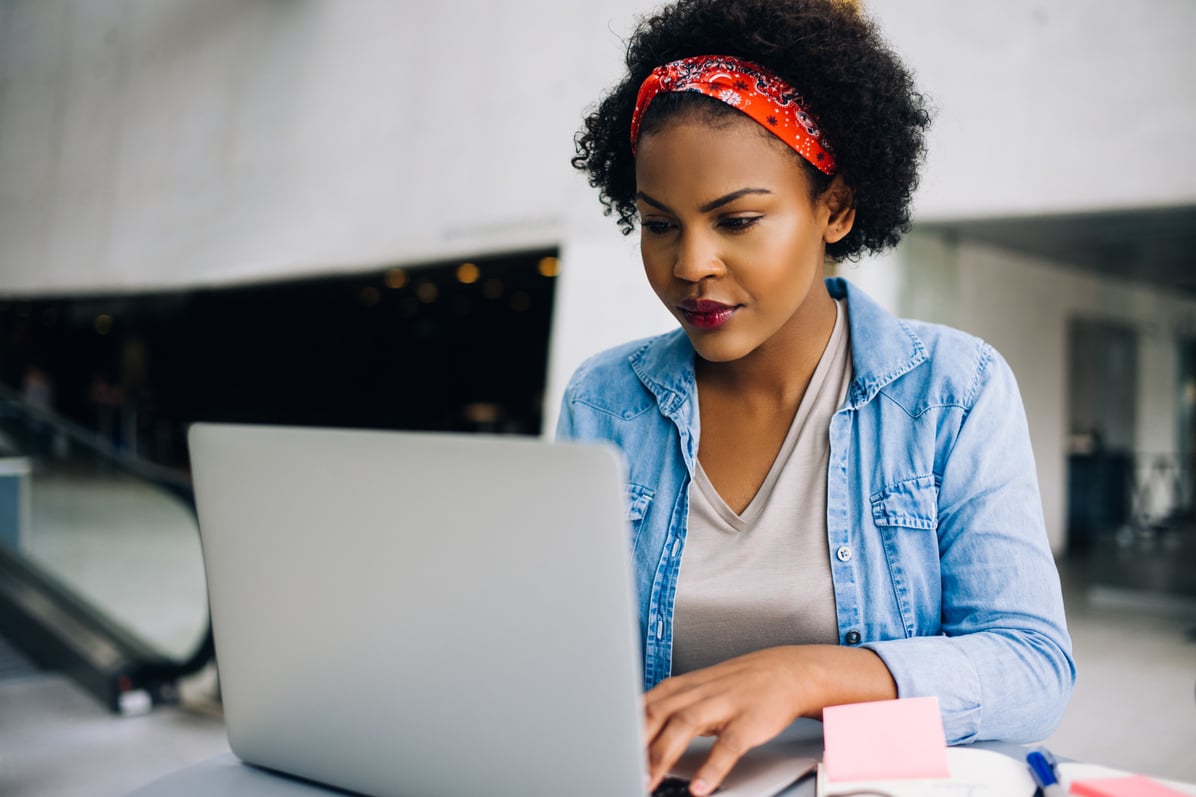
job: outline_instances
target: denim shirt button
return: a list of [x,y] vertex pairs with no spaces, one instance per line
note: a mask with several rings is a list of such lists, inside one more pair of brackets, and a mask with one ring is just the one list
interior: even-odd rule
[[856,630],[850,630],[845,636],[845,642],[850,645],[857,645],[861,640],[861,634]]
[[672,555],[674,558],[680,553],[681,542],[678,538],[674,543],[672,547]]
[[840,546],[836,552],[836,556],[840,562],[847,562],[851,560],[852,556],[852,549],[848,546]]
[[657,638],[660,639],[663,637],[663,622],[658,620],[657,622],[656,633]]

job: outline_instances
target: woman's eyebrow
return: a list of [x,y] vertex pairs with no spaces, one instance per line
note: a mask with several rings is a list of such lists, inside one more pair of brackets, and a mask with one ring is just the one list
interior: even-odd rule
[[636,193],[636,198],[658,209],[667,213],[674,214],[673,210],[663,203],[653,198],[649,195],[641,191]]
[[701,206],[698,211],[705,213],[729,203],[745,195],[760,194],[771,194],[772,192],[765,188],[747,187],[727,194],[711,201]]
[[[699,211],[705,213],[727,204],[745,195],[760,194],[772,194],[770,190],[763,188],[747,187],[726,194],[700,206]],[[636,198],[667,213],[675,213],[672,209],[644,192],[640,191],[636,193]]]

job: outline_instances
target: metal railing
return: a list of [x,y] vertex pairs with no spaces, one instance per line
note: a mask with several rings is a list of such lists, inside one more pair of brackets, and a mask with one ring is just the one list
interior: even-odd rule
[[[113,616],[16,545],[0,542],[0,633],[41,666],[67,673],[115,711],[128,711],[177,700],[179,679],[203,669],[215,656],[206,599],[203,607],[205,627],[191,652],[179,659],[171,658],[129,626]],[[33,461],[58,456],[82,457],[102,467],[105,472],[169,494],[194,518],[195,504],[189,475],[145,460],[52,410],[28,401],[17,391],[0,383],[0,447],[9,455]],[[46,453],[46,440],[57,453]]]
[[1196,517],[1196,492],[1193,481],[1196,476],[1196,458],[1175,453],[1136,453],[1133,458],[1133,467],[1128,475],[1130,500],[1129,530],[1141,535],[1147,535],[1191,530],[1196,528],[1193,522]]

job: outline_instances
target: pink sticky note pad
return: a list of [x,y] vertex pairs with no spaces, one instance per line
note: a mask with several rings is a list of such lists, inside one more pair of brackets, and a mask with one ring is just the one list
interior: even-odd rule
[[835,706],[823,709],[824,761],[828,781],[950,777],[944,732],[937,697],[919,697]]
[[1071,783],[1070,793],[1087,797],[1186,797],[1183,793],[1167,787],[1147,777],[1139,775],[1079,780]]

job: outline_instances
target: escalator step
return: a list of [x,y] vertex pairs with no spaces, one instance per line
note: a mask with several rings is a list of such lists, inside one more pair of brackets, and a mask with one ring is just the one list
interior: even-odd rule
[[0,635],[0,681],[20,678],[35,674],[40,671],[38,667]]

